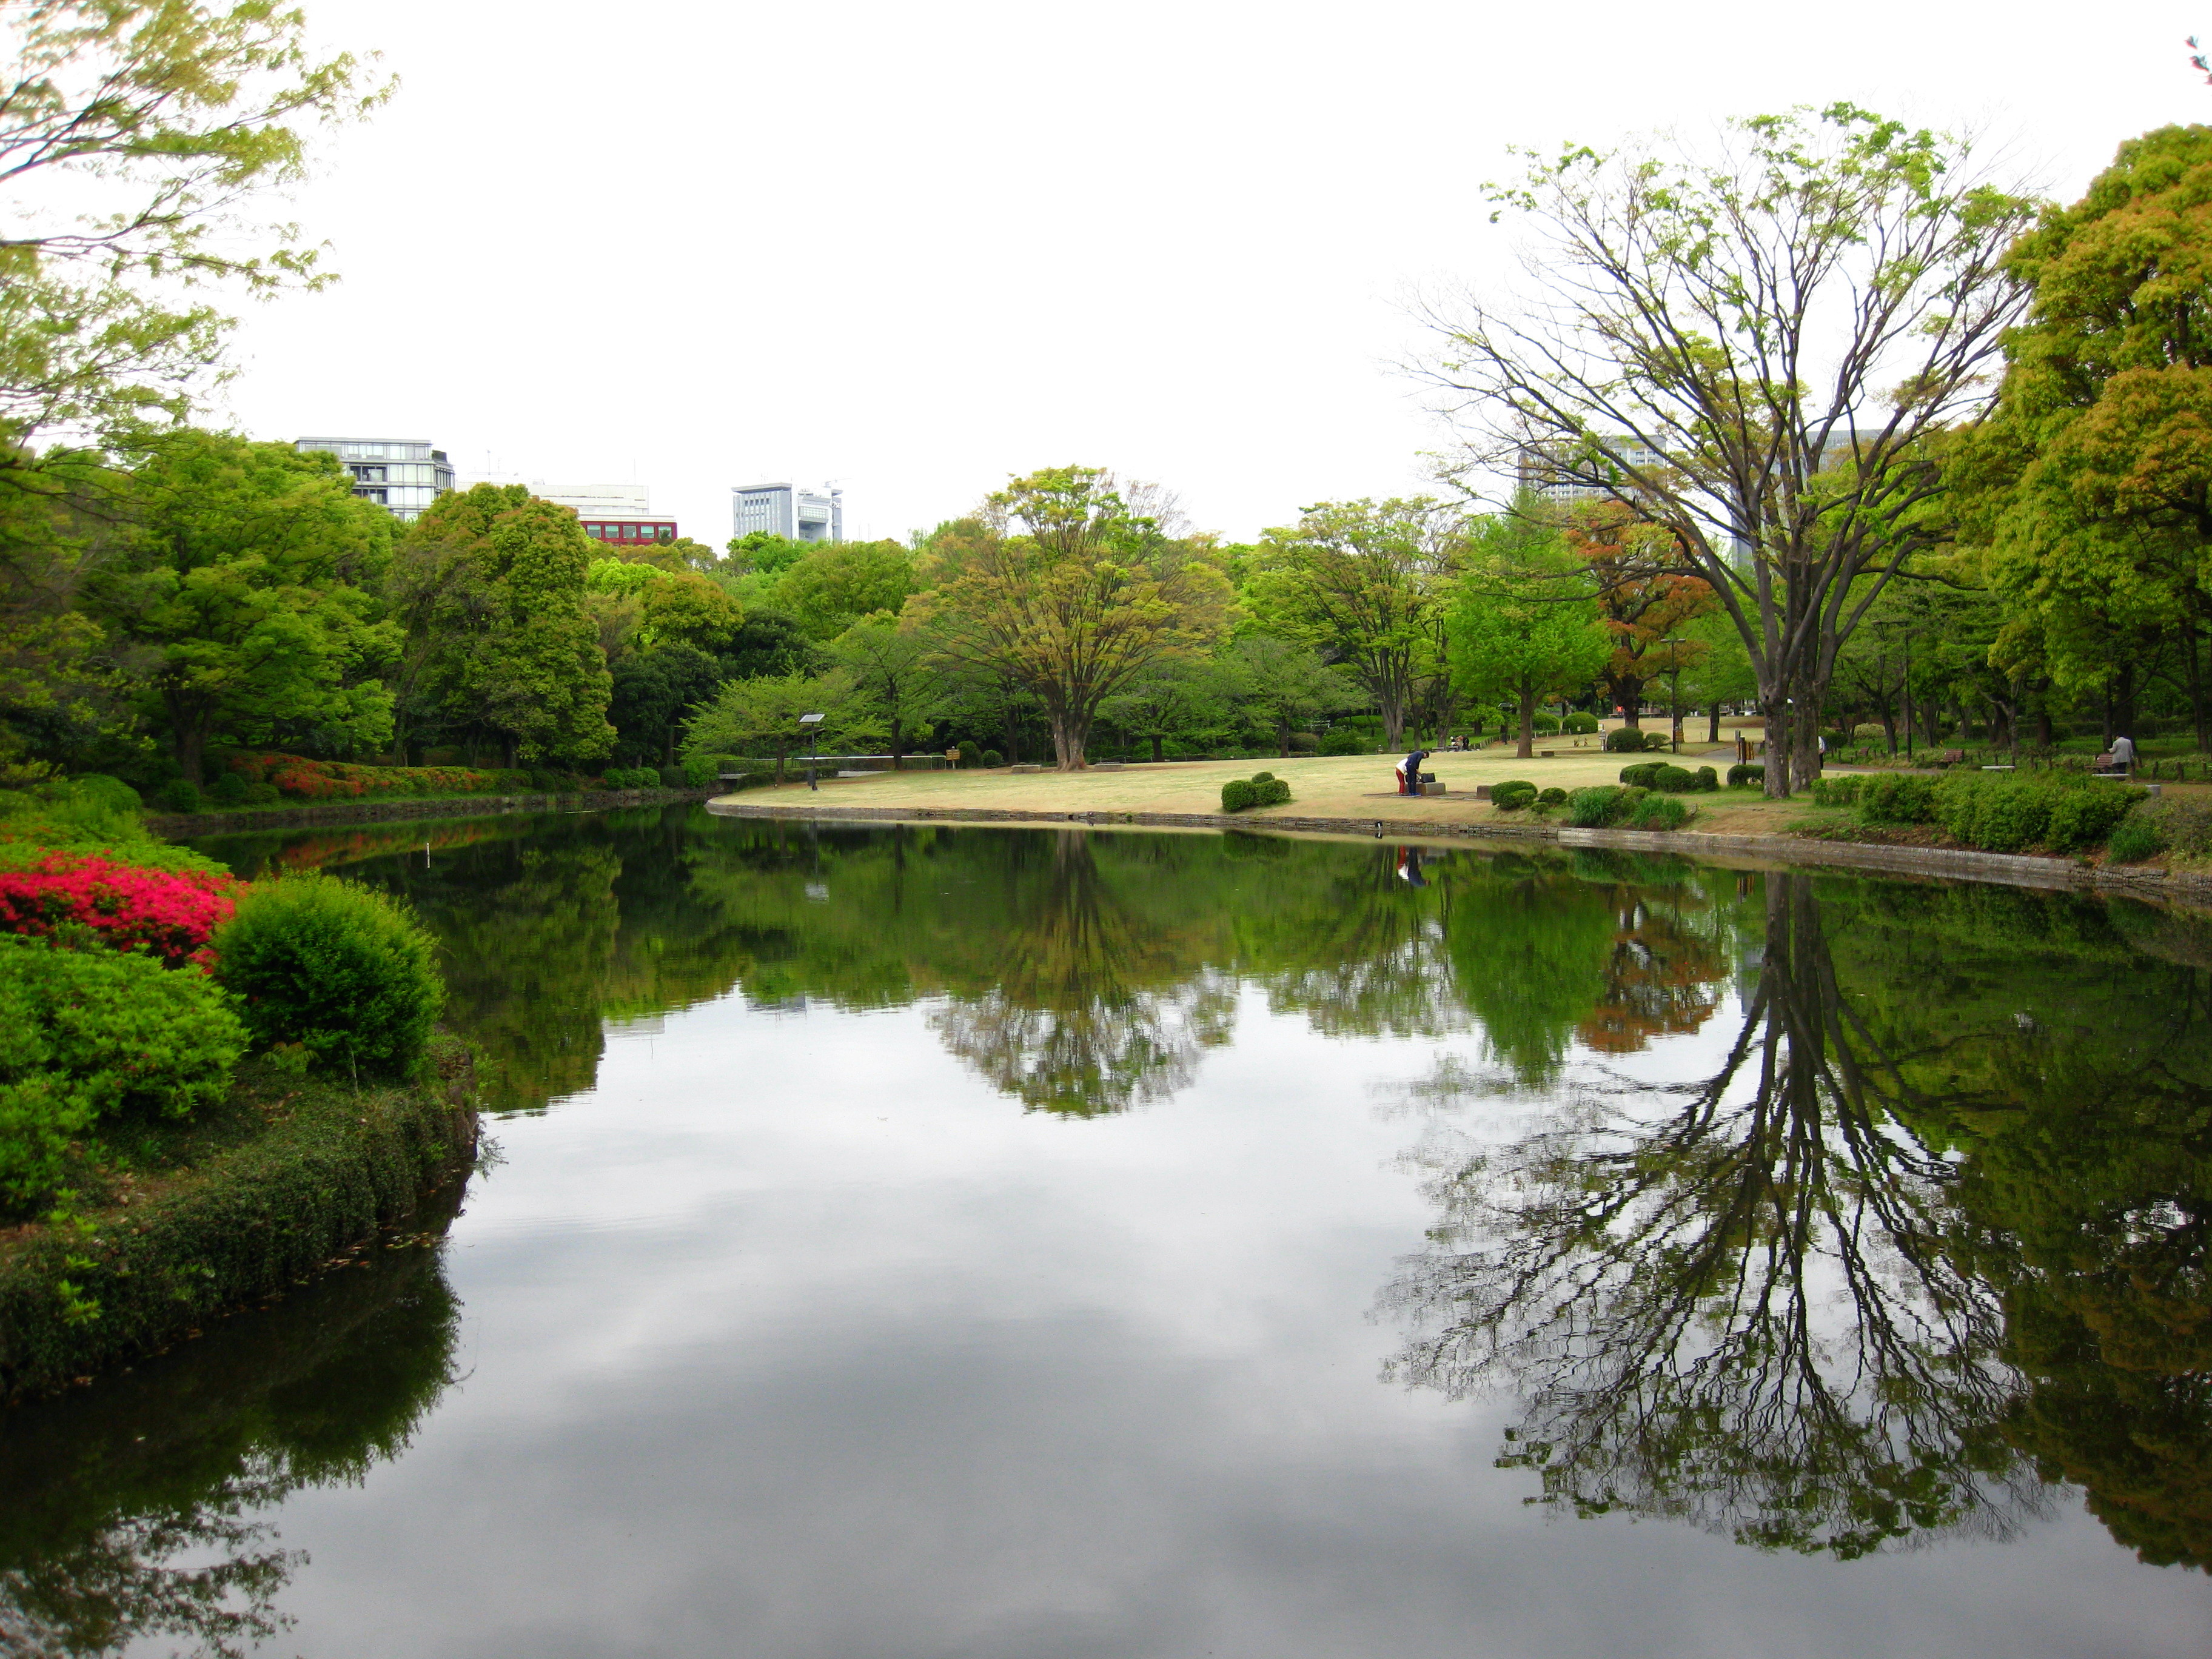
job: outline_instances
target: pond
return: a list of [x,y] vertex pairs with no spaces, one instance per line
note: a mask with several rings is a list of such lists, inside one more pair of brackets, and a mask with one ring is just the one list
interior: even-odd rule
[[2212,1643],[2211,927],[2158,908],[2004,889],[1721,869],[1650,857],[1189,835],[763,823],[680,808],[213,841],[235,868],[322,865],[407,896],[444,944],[454,1023],[481,1047],[496,1158],[450,1209],[303,1292],[92,1387],[0,1417],[0,1651],[362,1656],[1185,1656],[2202,1655]]

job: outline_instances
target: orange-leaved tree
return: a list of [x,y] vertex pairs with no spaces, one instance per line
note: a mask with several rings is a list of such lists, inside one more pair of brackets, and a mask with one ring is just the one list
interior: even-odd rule
[[1671,532],[1610,502],[1583,504],[1570,516],[1566,532],[1569,548],[1589,569],[1595,580],[1601,619],[1614,646],[1600,675],[1610,701],[1620,708],[1628,726],[1639,726],[1645,690],[1656,678],[1695,665],[1711,648],[1699,640],[1684,637],[1686,626],[1715,610],[1717,601],[1711,586],[1700,578],[1683,574],[1684,559]]

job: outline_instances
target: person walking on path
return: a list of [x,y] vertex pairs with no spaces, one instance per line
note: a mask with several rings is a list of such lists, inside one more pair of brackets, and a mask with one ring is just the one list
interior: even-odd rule
[[2129,736],[2118,735],[2114,738],[2110,752],[2110,762],[2112,768],[2131,778],[2136,761],[2136,747]]

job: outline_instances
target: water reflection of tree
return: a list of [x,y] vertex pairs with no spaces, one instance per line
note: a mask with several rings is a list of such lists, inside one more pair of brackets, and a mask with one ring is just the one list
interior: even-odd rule
[[1434,1186],[1448,1212],[1438,1249],[1419,1260],[1388,1297],[1424,1328],[1395,1363],[1407,1380],[1460,1395],[1495,1380],[1516,1382],[1528,1404],[1503,1462],[1538,1470],[1547,1499],[1590,1514],[1613,1510],[1680,1517],[1763,1546],[1855,1555],[1943,1528],[2002,1531],[2033,1496],[1995,1426],[2007,1397],[1998,1298],[1953,1260],[1950,1161],[1902,1126],[1897,1068],[1839,992],[1809,880],[1768,878],[1764,955],[1738,1031],[1712,1075],[1680,1086],[1600,1085],[1553,1128],[1443,1171]]
[[81,1395],[18,1407],[8,1414],[0,1453],[0,1652],[38,1656],[107,1654],[143,1638],[167,1638],[204,1655],[236,1655],[284,1626],[276,1600],[305,1557],[282,1547],[268,1512],[289,1493],[307,1486],[358,1481],[374,1462],[397,1455],[451,1377],[459,1309],[430,1249],[411,1248],[343,1274]]

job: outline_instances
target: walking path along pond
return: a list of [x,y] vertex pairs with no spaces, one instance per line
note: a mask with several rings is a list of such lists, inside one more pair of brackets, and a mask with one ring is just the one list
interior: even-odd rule
[[741,1654],[763,1659],[1696,1656],[2187,1656],[2211,1648],[2212,924],[2183,913],[2071,894],[1703,866],[1596,849],[1432,848],[1263,836],[740,820],[679,806],[222,838],[201,844],[240,871],[318,864],[409,897],[443,944],[453,1025],[477,1045],[494,1159],[455,1199],[274,1307],[237,1315],[158,1359],[0,1416],[0,1651],[70,1654],[253,1650],[325,1658]]

